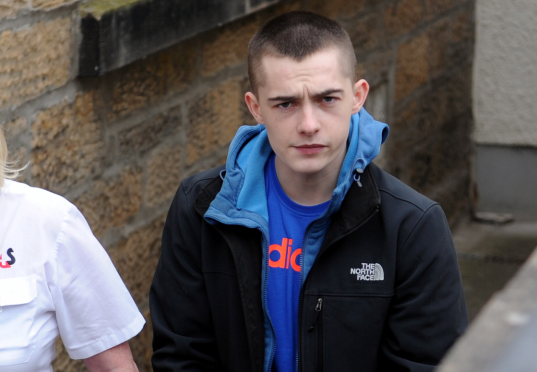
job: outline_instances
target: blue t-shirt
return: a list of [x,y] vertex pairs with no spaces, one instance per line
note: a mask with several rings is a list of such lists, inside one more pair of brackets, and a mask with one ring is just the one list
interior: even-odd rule
[[315,206],[302,206],[292,201],[285,193],[278,180],[275,168],[275,155],[273,154],[267,163],[265,170],[266,189],[269,220],[269,268],[267,292],[267,303],[269,316],[276,334],[276,348],[272,367],[272,371],[283,372],[292,372],[296,370],[297,360],[298,308],[300,288],[300,274],[302,263],[302,244],[306,229],[310,223],[321,215],[329,205],[329,201]]

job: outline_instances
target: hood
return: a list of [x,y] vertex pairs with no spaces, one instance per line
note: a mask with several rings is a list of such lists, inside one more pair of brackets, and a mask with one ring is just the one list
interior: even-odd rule
[[[266,201],[264,167],[272,152],[264,124],[255,126],[244,126],[240,127],[230,146],[226,164],[226,172],[222,187],[205,215],[206,220],[210,223],[220,222],[226,224],[240,224],[250,227],[260,227],[265,226],[268,220],[268,213]],[[363,107],[357,114],[352,115],[347,143],[348,149],[338,179],[337,185],[333,193],[331,203],[326,213],[330,215],[338,210],[349,188],[355,180],[360,184],[359,176],[370,162],[379,154],[381,145],[387,138],[389,131],[388,125],[375,120]]]

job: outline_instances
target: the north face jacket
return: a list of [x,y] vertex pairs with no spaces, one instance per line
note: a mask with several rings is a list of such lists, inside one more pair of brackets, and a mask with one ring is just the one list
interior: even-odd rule
[[[440,206],[414,191],[369,162],[377,155],[387,130],[363,110],[353,117],[347,153],[331,203],[326,213],[308,227],[303,248],[318,245],[318,254],[303,253],[303,279],[299,309],[299,344],[298,367],[300,371],[431,371],[467,324],[466,310],[454,248],[447,223]],[[263,126],[242,128],[231,145],[226,168],[221,167],[201,173],[182,182],[170,209],[163,234],[162,253],[149,294],[154,333],[152,362],[154,371],[268,371],[275,340],[266,314],[267,218],[263,168],[271,151]]]

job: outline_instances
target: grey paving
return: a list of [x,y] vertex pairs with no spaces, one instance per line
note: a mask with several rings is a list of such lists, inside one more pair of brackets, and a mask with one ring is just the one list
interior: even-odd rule
[[537,246],[537,221],[516,221],[502,226],[468,221],[461,224],[453,231],[453,235],[459,261],[470,321],[473,320],[488,300],[506,284],[518,270],[522,264]]

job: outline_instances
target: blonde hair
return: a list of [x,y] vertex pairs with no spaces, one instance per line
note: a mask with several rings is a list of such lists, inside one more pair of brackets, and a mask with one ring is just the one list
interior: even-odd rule
[[4,179],[12,179],[17,178],[20,174],[27,166],[27,165],[20,168],[16,168],[13,166],[17,163],[15,162],[8,161],[8,152],[7,145],[3,131],[0,126],[0,189],[4,184]]

